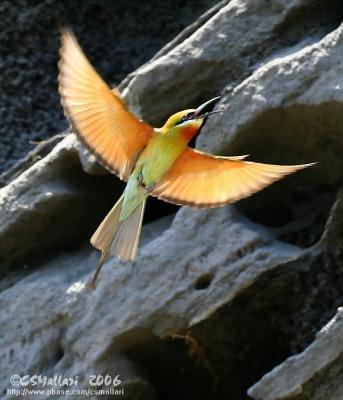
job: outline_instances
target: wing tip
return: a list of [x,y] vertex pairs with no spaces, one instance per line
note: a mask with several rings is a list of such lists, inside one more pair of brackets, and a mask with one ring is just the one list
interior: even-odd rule
[[306,164],[302,164],[300,165],[301,169],[307,168],[318,164],[320,163],[317,161],[315,162],[308,163]]
[[[251,180],[250,184],[241,191],[236,191],[234,195],[231,193],[224,197],[222,196],[213,196],[211,199],[208,195],[206,200],[192,196],[183,196],[183,193],[173,190],[172,182],[167,181],[164,178],[164,184],[158,184],[153,191],[152,195],[157,197],[162,200],[184,206],[199,208],[209,208],[227,205],[250,196],[255,193],[267,187],[273,183],[291,174],[303,169],[316,165],[317,162],[295,165],[278,165],[257,163],[248,161],[243,161],[245,156],[225,157],[211,156],[213,160],[221,161],[223,159],[229,161],[233,161],[243,166],[244,165],[252,167],[259,174],[256,176],[250,176]],[[193,151],[199,156],[204,156],[208,157],[207,153],[202,153],[198,151]],[[258,184],[251,185],[254,181]]]
[[[87,149],[96,156],[98,162],[108,170],[118,176],[120,179],[127,180],[128,174],[131,170],[131,163],[127,163],[120,168],[107,160],[88,142],[78,127],[73,118],[73,112],[68,103],[68,82],[65,77],[68,73],[68,68],[67,61],[72,52],[76,52],[78,57],[84,59],[90,68],[94,69],[81,48],[72,30],[70,27],[60,27],[61,37],[61,45],[59,50],[58,73],[57,79],[58,85],[58,91],[64,115],[78,138]],[[117,98],[122,106],[127,108],[121,99],[119,90],[107,88],[112,95]],[[150,135],[153,130],[149,125]]]

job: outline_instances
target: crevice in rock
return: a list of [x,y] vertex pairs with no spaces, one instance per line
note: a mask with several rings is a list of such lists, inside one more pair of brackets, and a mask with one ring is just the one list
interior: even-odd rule
[[205,273],[200,276],[196,281],[194,286],[196,290],[203,290],[207,289],[210,285],[214,277],[214,274],[210,272],[209,273]]
[[55,365],[59,363],[62,359],[64,356],[64,350],[60,344],[56,349],[55,352],[54,359],[54,363]]
[[[248,53],[241,53],[247,57],[250,68],[260,64],[286,53],[290,52],[293,48],[303,47],[321,39],[334,30],[341,24],[343,16],[343,8],[342,3],[338,0],[331,1],[324,9],[321,0],[315,0],[310,3],[301,4],[297,7],[295,7],[282,19],[281,23],[274,28],[272,37],[269,41],[261,45],[258,52],[258,57],[250,58]],[[266,0],[266,7],[272,7],[272,5]],[[275,8],[280,7],[276,3]]]
[[295,105],[288,107],[281,107],[269,110],[261,114],[248,124],[243,127],[230,146],[227,154],[250,154],[250,159],[259,162],[282,164],[295,164],[313,162],[319,162],[307,170],[298,172],[247,199],[240,201],[236,206],[238,211],[254,222],[262,225],[267,228],[276,239],[304,248],[314,245],[320,238],[338,189],[341,187],[343,178],[343,160],[339,150],[343,145],[343,104],[336,102],[329,102],[318,105]]
[[36,147],[32,150],[28,152],[26,156],[20,159],[11,167],[4,172],[0,174],[0,188],[8,184],[12,181],[31,166],[36,162],[48,154],[58,142],[62,140],[69,132],[65,131],[60,134],[55,135],[41,142],[37,143]]
[[[39,179],[35,190],[41,197],[37,204],[31,205],[29,197],[37,194],[27,194],[23,200],[23,204],[28,203],[28,208],[32,206],[32,210],[26,211],[11,224],[3,235],[0,260],[2,276],[9,268],[16,277],[16,271],[22,270],[24,275],[33,271],[44,260],[52,259],[63,250],[65,252],[72,251],[88,242],[91,236],[106,215],[118,199],[125,187],[125,183],[120,181],[112,175],[92,176],[85,173],[82,168],[76,155],[68,153],[54,164],[53,170],[47,174],[46,182],[41,183]],[[154,198],[150,198],[145,212],[144,223],[149,223],[168,215],[174,215],[180,207]],[[18,246],[18,236],[23,240],[27,237],[31,238],[26,246]]]
[[[267,40],[260,43],[257,49],[254,44],[250,46],[245,43],[245,47],[239,54],[242,59],[237,59],[238,63],[229,72],[230,77],[226,83],[231,82],[224,88],[226,96],[230,93],[254,72],[259,67],[276,58],[317,42],[334,30],[342,23],[343,13],[343,8],[342,3],[338,0],[334,0],[324,9],[321,0],[315,0],[310,3],[301,4],[290,11],[273,30]],[[208,96],[218,95],[223,89],[221,80],[213,81],[213,75],[218,72],[212,70],[210,65],[202,69],[204,70],[208,69],[212,73],[205,75],[203,84],[204,89],[195,100],[195,104],[200,103],[210,97]],[[284,6],[265,0],[265,6],[272,11],[274,7],[283,9]],[[223,65],[223,71],[226,65]]]
[[162,339],[153,334],[150,330],[143,328],[139,328],[126,333],[116,340],[116,344],[126,356],[138,366],[140,367],[143,378],[147,379],[156,390],[157,399],[170,400],[188,399],[192,398],[201,400],[214,399],[214,393],[216,389],[216,379],[213,374],[213,372],[206,363],[201,350],[193,338],[184,333],[172,334]]
[[59,371],[61,364],[63,364],[65,355],[65,351],[62,339],[61,332],[59,332],[58,336],[54,337],[49,343],[42,351],[42,359],[44,359],[44,369],[39,372],[44,376],[52,376],[56,374],[56,371]]
[[179,209],[181,207],[168,202],[165,202],[154,197],[150,196],[148,199],[147,206],[145,210],[144,220],[144,224],[149,223],[165,216],[170,215],[175,215]]
[[[265,276],[230,303],[221,308],[210,317],[187,330],[171,334],[162,339],[145,329],[136,329],[123,335],[117,342],[120,349],[125,355],[142,369],[143,376],[154,386],[159,399],[170,399],[179,400],[188,398],[222,400],[226,399],[247,400],[246,390],[264,374],[295,351],[291,344],[296,342],[297,326],[294,317],[295,310],[301,306],[304,295],[294,283],[299,276],[294,272],[289,275],[274,271]],[[315,333],[311,332],[311,339]]]
[[[32,210],[28,210],[16,219],[3,234],[5,238],[3,242],[6,247],[1,253],[2,272],[10,267],[21,267],[24,260],[27,268],[43,260],[63,249],[67,251],[74,248],[90,235],[100,221],[101,216],[114,200],[116,191],[113,179],[109,176],[93,177],[84,173],[77,162],[68,164],[64,163],[63,167],[56,165],[54,171],[46,185],[36,189],[42,191],[39,203],[32,205]],[[23,240],[29,236],[31,241],[26,246],[18,246],[18,236]],[[26,199],[22,201],[30,201]]]
[[320,32],[328,32],[332,31],[338,27],[342,20],[343,14],[343,6],[340,0],[329,1],[324,8],[323,3],[319,0],[310,2],[313,4],[306,3],[293,9],[276,29],[276,34],[281,37],[286,33],[289,38],[298,41],[300,36],[307,38]]
[[30,140],[43,140],[68,126],[62,112],[56,85],[59,38],[59,28],[67,25],[74,29],[91,60],[96,60],[96,66],[109,84],[116,84],[129,73],[151,57],[177,34],[216,2],[212,0],[203,0],[195,2],[191,0],[168,3],[168,12],[165,12],[165,4],[154,0],[148,3],[137,1],[126,2],[86,0],[80,3],[73,1],[52,1],[41,3],[31,3],[3,2],[1,10],[3,18],[0,22],[0,39],[2,89],[0,95],[0,113],[2,123],[0,129],[0,172],[6,170],[31,149]]
[[216,377],[216,389],[212,399],[221,400],[227,399],[244,400],[248,399],[246,392],[249,387],[257,381],[266,373],[290,356],[303,350],[313,341],[318,330],[333,317],[338,306],[342,305],[343,297],[341,291],[343,276],[335,261],[326,259],[318,250],[317,257],[304,256],[300,259],[278,267],[260,276],[258,280],[230,303],[224,306],[207,319],[192,327],[187,333],[197,345],[212,375]]

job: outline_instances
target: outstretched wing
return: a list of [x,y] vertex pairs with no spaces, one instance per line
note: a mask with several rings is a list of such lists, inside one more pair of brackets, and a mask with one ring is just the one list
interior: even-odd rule
[[215,156],[195,150],[188,147],[176,161],[168,172],[154,188],[151,194],[163,200],[178,204],[202,208],[218,206],[233,202],[248,196],[260,190],[284,176],[313,164],[286,166],[265,164],[243,161],[241,157],[221,157]]
[[62,33],[62,46],[60,51],[59,74],[59,90],[65,114],[71,122],[79,138],[106,168],[120,177],[127,180],[137,156],[148,142],[153,132],[153,128],[135,117],[127,108],[116,92],[111,90],[97,73],[88,60],[81,49],[75,37],[71,31],[67,30]]

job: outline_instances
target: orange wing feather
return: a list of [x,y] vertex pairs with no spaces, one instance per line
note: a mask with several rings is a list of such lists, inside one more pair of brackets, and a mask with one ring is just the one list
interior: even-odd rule
[[243,161],[244,156],[240,157],[221,157],[215,156],[195,150],[187,148],[173,165],[169,171],[155,187],[152,194],[162,199],[173,203],[201,208],[216,207],[239,200],[252,194],[262,189],[270,184],[286,175],[307,167],[313,164],[288,166],[272,165]]
[[137,156],[147,144],[153,132],[153,128],[135,117],[126,107],[117,92],[111,90],[93,68],[81,49],[75,37],[71,31],[65,30],[62,35],[62,46],[60,51],[61,59],[59,63],[59,90],[63,107],[66,115],[70,120],[79,138],[91,152],[95,154],[100,163],[104,165],[107,169],[116,174],[121,178],[127,180]]

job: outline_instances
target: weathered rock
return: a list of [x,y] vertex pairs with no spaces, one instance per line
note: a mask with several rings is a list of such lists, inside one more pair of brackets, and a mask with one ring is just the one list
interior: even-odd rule
[[[8,388],[11,374],[32,374],[38,371],[49,375],[80,376],[80,387],[87,387],[87,375],[99,373],[120,374],[128,398],[151,398],[244,399],[248,388],[285,359],[304,350],[314,340],[316,332],[331,319],[343,300],[341,193],[333,206],[342,177],[342,68],[343,27],[338,25],[338,2],[322,13],[322,2],[306,0],[290,2],[278,1],[267,7],[264,1],[249,2],[236,0],[224,5],[174,49],[166,48],[161,56],[146,64],[127,79],[123,98],[142,116],[153,122],[187,103],[201,101],[225,86],[221,106],[226,112],[208,121],[197,142],[201,148],[223,154],[251,154],[255,161],[286,163],[320,161],[319,165],[290,177],[240,204],[212,210],[181,209],[171,223],[171,217],[145,225],[138,259],[131,264],[109,259],[102,273],[96,291],[86,288],[85,283],[97,260],[97,254],[81,240],[76,247],[73,243],[78,234],[83,238],[92,230],[96,215],[101,218],[107,206],[98,204],[97,199],[112,200],[107,197],[120,185],[109,176],[88,176],[82,171],[77,152],[86,171],[93,174],[102,173],[71,137],[64,140],[48,155],[0,191],[3,207],[0,237],[2,265],[16,267],[2,282],[4,289],[0,295],[2,312],[0,328],[5,354],[1,362],[1,387]],[[33,263],[35,270],[21,270],[26,258],[42,246],[51,257]],[[312,379],[305,381],[295,383],[309,388],[315,399],[325,399],[315,392],[329,387]],[[257,386],[259,399],[266,399],[263,380]],[[335,374],[341,378],[341,363],[337,356]],[[341,400],[333,388],[326,399]],[[14,254],[19,236],[22,244],[18,254]],[[60,248],[66,242],[71,243],[68,252]],[[89,219],[90,208],[94,214],[92,224]],[[105,186],[96,182],[109,178]],[[53,193],[50,201],[45,200],[49,191]],[[290,386],[279,387],[285,394]],[[315,371],[316,367],[307,366],[306,371]],[[278,377],[271,371],[271,379],[283,379]]]
[[80,169],[80,163],[75,146],[75,135],[70,135],[55,147],[49,155],[40,160],[0,191],[0,263],[2,274],[17,261],[25,259],[25,265],[31,265],[31,261],[40,259],[48,249],[57,251],[62,246],[70,245],[90,234],[100,220],[99,213],[103,215],[114,200],[117,194],[114,179],[109,176],[105,176],[95,179],[88,176]]
[[0,173],[6,170],[34,147],[31,141],[45,140],[68,126],[63,115],[56,86],[57,67],[59,42],[59,30],[65,26],[71,26],[101,73],[112,84],[117,84],[129,73],[148,60],[163,46],[184,28],[214,4],[216,0],[190,0],[163,2],[152,0],[148,2],[137,1],[122,2],[107,0],[85,0],[81,2],[62,2],[58,0],[51,0],[36,2],[25,0],[16,1],[2,0],[0,6],[0,52],[1,56],[0,71],[1,80],[0,103]]
[[335,317],[324,326],[317,336],[315,341],[301,353],[289,358],[282,364],[263,377],[261,381],[254,385],[248,392],[251,397],[257,400],[295,400],[299,399],[306,400],[317,400],[338,399],[342,398],[343,388],[342,373],[343,351],[343,308],[339,308]]
[[124,91],[124,96],[131,108],[136,110],[143,118],[154,123],[159,123],[176,110],[188,107],[221,93],[226,86],[225,91],[229,91],[251,73],[258,65],[269,58],[276,57],[282,51],[305,41],[312,42],[322,36],[339,23],[341,19],[334,16],[339,6],[335,1],[324,11],[320,1],[308,0],[289,1],[283,0],[267,4],[263,1],[252,2],[237,0],[224,3],[219,11],[208,20],[195,32],[175,47],[171,48],[155,61],[144,65],[124,81],[128,95]]
[[[333,315],[333,309],[329,309],[324,313],[322,304],[326,304],[330,297],[335,304],[342,304],[343,300],[340,289],[342,281],[342,272],[338,270],[342,258],[343,242],[342,228],[343,214],[343,201],[342,192],[340,191],[337,200],[333,206],[323,234],[317,254],[318,262],[314,263],[304,276],[301,265],[293,267],[289,275],[295,274],[291,280],[293,288],[298,294],[297,304],[302,310],[302,318],[295,318],[303,321],[310,317],[312,324],[312,332],[308,332],[305,336],[314,338],[316,327],[326,319],[326,324],[315,337],[314,341],[302,352],[289,358],[264,376],[261,380],[248,390],[248,395],[257,400],[299,400],[312,400],[341,399],[343,391],[342,382],[342,355],[343,351],[342,334],[342,307],[338,308],[337,314],[328,322],[324,315]],[[307,257],[312,257],[316,254],[312,251]],[[320,313],[322,318],[317,319]],[[275,279],[280,281],[280,276]],[[293,332],[293,337],[297,336]]]

